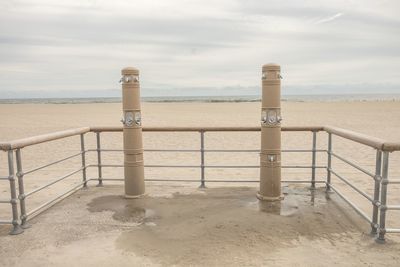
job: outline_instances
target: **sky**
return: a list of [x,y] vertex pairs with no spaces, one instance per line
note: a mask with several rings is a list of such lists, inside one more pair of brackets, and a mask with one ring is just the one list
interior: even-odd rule
[[260,93],[262,64],[273,62],[282,65],[282,94],[309,94],[400,93],[400,1],[370,0],[301,1],[295,0],[278,1],[242,0],[186,0],[135,1],[131,0],[0,0],[0,98],[47,97],[88,97],[119,96],[121,89],[118,83],[121,67],[132,66],[140,69],[141,91],[144,96],[256,95]]

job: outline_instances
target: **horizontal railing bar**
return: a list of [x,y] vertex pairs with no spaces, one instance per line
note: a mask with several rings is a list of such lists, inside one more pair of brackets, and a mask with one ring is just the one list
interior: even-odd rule
[[284,165],[280,167],[283,168],[301,168],[305,169],[312,168],[321,169],[325,169],[328,167],[324,166],[296,166]]
[[[314,152],[314,150],[308,149],[300,149],[298,150],[294,149],[290,149],[288,150],[281,150],[281,152]],[[315,150],[315,152],[325,152],[328,150],[322,149],[319,149]]]
[[0,177],[0,180],[9,180],[9,177]]
[[[329,126],[321,127],[323,126],[289,126],[281,128],[282,131],[297,131],[304,132],[308,131],[314,132],[323,131],[369,146],[385,151],[396,151],[400,150],[400,143],[386,142],[384,140],[347,130]],[[122,126],[103,127],[85,127],[73,129],[46,134],[15,140],[8,142],[0,142],[0,150],[4,150],[6,151],[55,140],[86,133],[90,131],[95,132],[122,132]],[[143,131],[154,132],[210,132],[229,131],[233,132],[238,131],[243,132],[256,131],[260,131],[261,127],[143,127]]]
[[197,149],[164,149],[166,150],[162,149],[144,149],[145,152],[201,152],[201,150]]
[[331,156],[332,155],[343,162],[346,163],[351,166],[362,172],[367,175],[373,178],[376,176],[372,173],[366,170],[361,167],[358,166],[354,163],[344,158],[333,152],[331,152]]
[[400,205],[387,205],[386,208],[388,210],[400,210]]
[[11,200],[3,199],[5,200],[0,200],[0,203],[8,204],[11,203]]
[[2,220],[0,220],[0,224],[12,224],[12,221]]
[[[99,166],[104,167],[124,167],[124,165],[120,164],[102,164]],[[85,166],[87,167],[85,168],[93,167],[97,167],[100,165],[96,164],[90,164]]]
[[255,165],[243,165],[235,166],[237,165],[233,166],[229,165],[228,166],[222,165],[205,165],[202,167],[207,168],[258,168],[261,166]]
[[84,152],[81,152],[74,154],[66,157],[66,158],[61,159],[39,167],[23,172],[23,175],[26,175],[39,170],[56,164],[67,160],[78,156],[82,154]]
[[387,182],[390,184],[400,184],[400,179],[392,179]]
[[347,203],[362,217],[370,223],[373,223],[371,219],[359,208],[352,202],[343,195],[336,187],[331,184],[328,186],[334,191]]
[[400,233],[400,228],[385,228],[385,232],[388,233]]
[[30,192],[25,194],[25,197],[27,197],[31,195],[48,187],[52,185],[69,177],[83,170],[85,168],[83,167],[82,167],[77,170],[71,172],[53,181],[34,190]]
[[[144,149],[145,152],[201,152],[201,150],[199,149]],[[217,150],[205,149],[204,152],[256,152],[260,153],[260,150],[221,150],[223,149]],[[291,149],[289,150],[281,150],[281,152],[313,152],[313,150],[309,150],[303,149],[305,150],[299,150]],[[121,149],[100,149],[100,151],[105,152],[122,152],[125,150]],[[86,151],[91,152],[95,152],[98,150],[96,149],[89,149]],[[328,150],[324,150],[323,149],[319,150],[315,150],[315,152],[325,152]]]
[[[199,165],[144,165],[144,167],[149,168],[199,168],[203,166]],[[230,165],[205,165],[204,168],[257,168],[261,167],[257,165],[246,165],[242,166]],[[281,166],[281,168],[301,168],[306,169],[313,168],[313,166],[288,166],[284,165],[286,166]],[[118,164],[102,164],[101,167],[124,167],[124,165]],[[314,166],[314,168],[319,169],[325,169],[328,167],[324,166]],[[86,166],[87,168],[90,167],[97,167],[100,165],[95,164],[91,164]]]
[[144,167],[151,168],[169,168],[167,167],[172,168],[199,168],[202,166],[198,165],[144,165]]
[[[233,131],[231,132],[237,131],[246,132],[255,131],[261,131],[261,127],[257,126],[255,127],[143,127],[142,130],[149,132],[210,132],[229,131]],[[319,126],[285,126],[280,129],[283,131],[298,131],[302,132],[309,131],[323,131],[325,127]],[[121,126],[104,126],[106,127],[98,126],[90,127],[91,132],[121,132],[124,128]]]
[[375,203],[374,202],[373,198],[366,194],[366,193],[359,189],[348,181],[348,180],[337,173],[333,170],[331,170],[331,173],[351,187],[353,189],[370,201],[371,203]]
[[[121,149],[100,149],[101,152],[122,152],[125,150]],[[99,150],[95,149],[89,149],[86,151],[91,152],[96,152]]]
[[[145,179],[145,181],[150,181],[148,182],[156,181],[185,182],[199,182],[200,184],[201,180],[199,179]],[[209,180],[204,180],[207,182],[250,182],[252,183],[259,182],[259,180],[218,180],[213,179]],[[282,180],[281,183],[310,183],[310,180]],[[101,180],[110,181],[124,181],[124,179],[120,178],[104,178]],[[318,181],[318,180],[314,182],[317,183],[326,184],[326,181],[321,181],[323,180]],[[92,180],[97,181],[97,179],[89,179]]]
[[26,215],[28,217],[33,214],[47,206],[51,204],[57,200],[65,196],[74,191],[77,191],[77,189],[90,180],[86,180],[78,184],[67,191],[48,201],[36,208],[28,212]]
[[0,143],[0,149],[3,150],[11,150],[25,147],[42,143],[56,140],[64,138],[82,134],[86,133],[90,131],[90,127],[83,127],[81,128],[70,129],[68,130],[55,132],[47,134],[39,135],[31,137],[16,140],[6,143]]

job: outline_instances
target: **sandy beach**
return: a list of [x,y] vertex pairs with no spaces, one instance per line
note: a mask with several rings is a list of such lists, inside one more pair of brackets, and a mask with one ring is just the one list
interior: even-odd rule
[[[369,102],[282,102],[283,126],[331,125],[355,131],[387,140],[400,141],[400,103],[395,101],[371,101]],[[119,126],[121,117],[121,103],[95,103],[91,104],[0,104],[0,140],[5,141],[83,126]],[[251,103],[142,103],[143,126],[259,126],[260,102]],[[27,170],[80,151],[79,136],[33,146],[23,149],[23,169]],[[260,144],[259,133],[206,133],[206,149],[258,149]],[[199,149],[199,133],[144,133],[144,147],[148,149],[166,148]],[[339,154],[357,163],[374,173],[375,151],[371,148],[335,137],[334,148]],[[74,158],[67,163],[55,165],[25,177],[26,192],[28,192],[53,179],[80,167],[80,158]],[[214,154],[206,155],[206,163],[216,165],[220,164],[235,165],[242,164],[257,165],[259,161],[258,153]],[[145,158],[146,164],[199,164],[199,154],[184,154],[146,153]],[[78,173],[72,177],[33,196],[27,202],[28,211],[69,186],[80,181],[82,175]],[[206,174],[206,179],[258,179],[258,170],[230,169],[209,169]],[[373,180],[356,170],[335,160],[333,165],[344,175],[353,181],[362,189],[372,195],[373,189]],[[146,169],[146,178],[168,178],[197,179],[200,171],[189,169]],[[312,134],[306,133],[283,133],[282,145],[284,149],[311,149]],[[121,133],[103,133],[102,138],[102,148],[122,148]],[[288,164],[310,165],[311,159],[310,154],[296,154],[283,155],[283,165]],[[283,170],[283,179],[310,179],[310,170]],[[369,203],[357,196],[335,179],[335,183],[369,214],[371,209]],[[400,179],[400,153],[392,153],[391,158],[391,177]],[[103,153],[103,164],[122,164],[122,153]],[[111,178],[123,178],[122,169],[111,168],[103,170],[103,176]],[[317,148],[327,149],[327,133],[318,133]],[[6,153],[2,152],[0,156],[0,175],[7,175]],[[86,134],[86,148],[95,149],[95,141],[93,133]],[[394,227],[399,227],[400,216],[389,215],[389,223]],[[8,197],[9,187],[8,183],[0,183],[0,194]],[[317,165],[326,166],[326,154],[321,152],[317,160]],[[391,194],[388,200],[394,204],[400,203],[400,194]],[[10,215],[9,205],[0,205],[0,214]],[[316,177],[322,180],[326,178],[326,170],[319,170]],[[88,153],[88,162],[96,164],[95,153]],[[88,170],[89,179],[97,176],[97,170],[93,168]],[[399,242],[400,238],[395,235],[390,235],[391,242]],[[361,222],[365,234],[368,229],[367,222]],[[8,227],[2,226],[2,236],[6,236]],[[399,192],[399,187],[392,186],[392,192]],[[197,184],[185,184],[184,186],[196,188]],[[212,188],[222,185],[207,184]],[[181,189],[174,187],[177,192]],[[34,219],[40,220],[40,216]]]

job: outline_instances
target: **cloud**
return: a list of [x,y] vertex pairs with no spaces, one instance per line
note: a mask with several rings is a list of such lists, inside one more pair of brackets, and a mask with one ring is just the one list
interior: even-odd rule
[[342,13],[338,13],[332,16],[320,19],[314,22],[314,24],[321,24],[333,21],[334,20],[335,20],[343,15]]
[[[188,95],[203,94],[202,88],[214,88],[217,93],[227,94],[235,88],[235,92],[249,92],[245,88],[255,88],[259,86],[261,65],[270,62],[281,63],[286,86],[299,86],[299,91],[316,84],[354,84],[371,81],[371,77],[378,77],[381,83],[400,84],[400,78],[396,72],[400,67],[400,20],[395,11],[400,9],[398,1],[388,1],[383,5],[371,0],[357,1],[335,0],[317,4],[312,0],[264,1],[253,0],[243,1],[239,0],[137,1],[115,0],[60,0],[55,2],[50,0],[5,0],[0,3],[2,11],[0,18],[0,99],[5,91],[23,94],[27,90],[37,90],[51,91],[53,96],[68,91],[92,91],[94,95],[100,90],[119,89],[118,84],[120,69],[129,65],[140,68],[142,89],[158,95],[187,92]],[[321,92],[334,92],[335,86],[321,88]]]

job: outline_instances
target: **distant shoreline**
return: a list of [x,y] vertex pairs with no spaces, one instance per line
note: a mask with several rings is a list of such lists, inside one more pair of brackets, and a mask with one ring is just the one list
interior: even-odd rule
[[[282,101],[285,102],[366,102],[389,101],[400,101],[400,94],[355,94],[353,95],[287,95],[282,96]],[[230,103],[253,102],[260,102],[261,100],[260,96],[256,96],[181,96],[159,97],[141,97],[142,102],[157,103]],[[121,97],[94,97],[92,98],[37,98],[15,99],[0,99],[0,104],[72,104],[95,103],[121,103]]]

